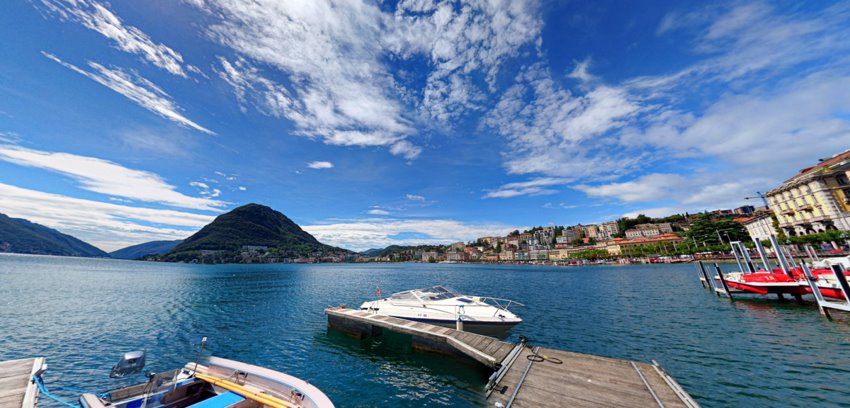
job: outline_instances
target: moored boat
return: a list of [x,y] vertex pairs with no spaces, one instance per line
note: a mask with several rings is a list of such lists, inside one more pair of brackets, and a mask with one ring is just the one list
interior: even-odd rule
[[360,306],[361,310],[383,315],[452,328],[462,327],[465,331],[502,337],[509,333],[514,326],[522,322],[522,319],[507,309],[513,305],[524,306],[517,302],[505,299],[467,295],[462,294],[443,286],[435,286],[428,288],[416,289],[396,293],[386,298],[365,302]]
[[[83,393],[78,400],[80,408],[292,408],[334,408],[333,404],[325,394],[314,386],[299,378],[270,369],[232,360],[211,356],[207,365],[190,362],[183,367],[164,372],[146,374],[147,380],[138,384],[110,390],[101,394]],[[141,371],[145,363],[144,352],[128,352],[113,369],[110,377],[123,377]],[[41,377],[42,371],[32,377],[45,395],[56,398],[48,393]],[[63,401],[59,401],[66,405],[75,406]]]

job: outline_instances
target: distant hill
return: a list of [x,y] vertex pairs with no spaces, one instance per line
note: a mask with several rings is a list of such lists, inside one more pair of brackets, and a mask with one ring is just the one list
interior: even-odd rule
[[190,237],[163,256],[150,258],[158,260],[176,262],[235,263],[245,263],[284,262],[307,258],[320,259],[326,257],[338,257],[353,254],[349,251],[323,244],[280,212],[259,204],[248,204],[221,215],[212,222]]
[[361,255],[369,257],[373,257],[376,256],[381,253],[386,249],[383,248],[373,248],[360,252]]
[[139,259],[149,255],[162,255],[167,253],[184,241],[182,240],[175,240],[173,241],[153,241],[126,247],[109,253],[112,258],[119,259],[126,259],[130,260]]
[[24,219],[11,218],[4,214],[0,214],[0,252],[32,254],[91,257],[110,257],[107,253],[93,246],[74,237]]

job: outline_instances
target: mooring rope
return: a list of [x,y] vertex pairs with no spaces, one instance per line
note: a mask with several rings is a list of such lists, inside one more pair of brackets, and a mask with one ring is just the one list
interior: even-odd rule
[[33,374],[33,381],[37,386],[41,394],[42,394],[53,400],[66,406],[72,408],[80,408],[80,404],[73,404],[68,402],[49,392],[43,382],[43,379],[39,376]]

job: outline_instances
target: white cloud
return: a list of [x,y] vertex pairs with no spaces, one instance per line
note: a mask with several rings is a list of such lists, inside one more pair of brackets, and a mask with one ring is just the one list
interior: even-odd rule
[[[496,76],[505,60],[517,55],[523,46],[539,46],[539,35],[542,25],[536,1],[496,2],[475,0],[458,5],[403,1],[392,10],[371,2],[352,1],[332,4],[324,2],[211,0],[191,3],[205,12],[214,23],[207,28],[210,37],[239,54],[233,62],[222,58],[219,76],[232,86],[242,109],[249,102],[265,114],[289,119],[297,126],[295,134],[323,140],[327,145],[386,146],[392,154],[413,160],[421,153],[421,147],[410,140],[416,129],[414,123],[428,116],[445,124],[451,119],[483,109],[487,92],[495,91]],[[426,69],[424,84],[408,71],[391,68],[389,61],[406,60]],[[285,81],[270,80],[282,74]],[[483,76],[486,87],[479,85]],[[266,72],[257,69],[261,64]]]
[[576,63],[576,65],[573,70],[568,76],[568,77],[576,79],[582,82],[589,82],[594,80],[597,78],[589,73],[589,69],[592,59],[588,58],[584,60]]
[[154,240],[167,240],[184,239],[214,219],[210,216],[180,211],[140,208],[75,198],[26,189],[6,184],[0,182],[0,211],[12,217],[22,218],[57,229],[64,233],[72,235],[107,251],[118,249],[126,246]]
[[680,189],[687,181],[683,176],[676,174],[668,174],[656,173],[643,176],[632,181],[623,182],[598,185],[587,185],[583,184],[574,186],[575,189],[579,190],[592,197],[606,197],[615,198],[625,202],[638,202],[653,201],[665,198],[670,197],[672,193]]
[[426,200],[424,196],[420,195],[412,194],[406,194],[406,198],[411,201],[419,201],[423,202]]
[[111,161],[96,158],[65,153],[40,151],[9,145],[0,145],[0,160],[20,165],[48,170],[69,176],[79,182],[81,188],[106,195],[121,197],[144,202],[154,202],[171,206],[211,211],[218,211],[228,203],[222,201],[188,196],[179,192],[158,175],[150,172],[127,168]]
[[577,208],[580,206],[574,204],[558,203],[557,203],[548,202],[543,205],[543,208],[552,209],[572,209]]
[[628,218],[637,218],[638,215],[644,215],[648,217],[655,218],[661,218],[672,215],[676,214],[680,214],[686,212],[676,207],[658,207],[654,208],[648,208],[623,214],[623,217]]
[[[445,244],[460,241],[469,241],[483,236],[504,235],[517,228],[499,224],[476,224],[466,223],[454,220],[415,220],[384,218],[374,218],[327,224],[303,226],[301,227],[324,243],[354,250],[363,250],[376,247],[396,245]],[[397,234],[414,233],[424,237],[393,239]]]
[[185,69],[182,55],[164,44],[155,42],[145,33],[136,27],[127,25],[105,5],[93,0],[42,0],[42,4],[61,19],[75,21],[115,42],[116,46],[124,52],[138,55],[148,62],[173,74],[183,77],[187,77],[186,70],[193,72],[199,72],[197,67],[185,64]]
[[[593,197],[615,198],[625,202],[673,201],[683,208],[703,209],[742,205],[743,197],[772,188],[801,168],[850,146],[850,103],[843,90],[850,88],[848,67],[850,7],[845,4],[828,6],[818,12],[800,11],[778,14],[770,3],[746,3],[738,5],[712,5],[688,14],[670,14],[660,23],[658,35],[681,29],[680,38],[692,33],[693,41],[681,41],[697,62],[673,73],[631,79],[618,84],[602,84],[590,74],[588,60],[579,63],[569,76],[581,80],[578,91],[565,89],[540,63],[526,67],[482,122],[509,140],[503,160],[508,173],[565,178],[565,186],[583,180],[575,188]],[[501,188],[487,194],[505,197],[556,192],[552,187]]]
[[186,127],[194,129],[213,136],[215,133],[201,126],[187,118],[181,113],[181,109],[166,92],[151,82],[134,72],[129,73],[117,68],[108,68],[91,61],[87,64],[95,71],[87,71],[69,63],[63,61],[54,55],[46,52],[41,52],[44,56],[75,72],[85,76],[122,95],[146,109],[164,118]]
[[374,215],[387,215],[391,214],[387,211],[379,209],[372,209],[366,212],[369,214]]
[[590,89],[585,94],[575,94],[559,85],[541,64],[536,64],[523,70],[517,78],[517,82],[504,93],[493,110],[488,113],[483,122],[508,140],[510,149],[504,153],[508,174],[538,174],[573,179],[595,177],[625,173],[643,163],[641,155],[623,150],[617,151],[605,147],[616,142],[613,132],[625,126],[639,111],[640,107],[628,94],[625,89],[600,85]]
[[292,98],[291,93],[286,87],[262,76],[259,70],[243,58],[239,57],[232,63],[222,57],[218,57],[222,68],[218,73],[220,77],[231,86],[243,112],[247,111],[246,106],[249,102],[265,115],[277,117],[285,117],[295,120],[302,119],[298,109],[303,109],[301,102]]
[[333,163],[332,163],[328,161],[314,161],[307,164],[307,167],[311,169],[329,169],[334,167]]
[[535,196],[556,194],[558,191],[547,187],[567,184],[572,179],[556,178],[549,177],[547,178],[538,178],[523,182],[515,182],[502,185],[498,189],[488,191],[482,198],[509,198],[526,195]]
[[241,191],[246,191],[247,189],[248,188],[244,186],[240,186],[237,188]]

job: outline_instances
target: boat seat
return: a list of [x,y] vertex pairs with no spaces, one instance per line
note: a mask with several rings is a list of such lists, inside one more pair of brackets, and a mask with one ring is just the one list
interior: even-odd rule
[[243,401],[245,398],[231,391],[229,391],[189,406],[188,408],[224,408],[229,407]]

